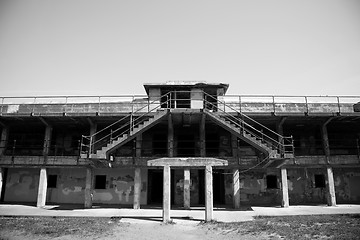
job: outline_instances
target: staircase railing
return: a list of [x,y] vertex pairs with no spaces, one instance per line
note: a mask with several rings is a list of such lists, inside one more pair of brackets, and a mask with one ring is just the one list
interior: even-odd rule
[[[160,109],[167,109],[171,100],[171,96],[170,92],[169,92],[154,100],[150,102],[150,101],[144,106],[140,108],[133,112],[133,104],[131,113],[123,117],[111,124],[91,135],[82,135],[80,151],[81,154],[87,154],[88,157],[95,152],[125,134],[129,134],[140,124],[145,121],[144,117],[151,116],[156,111]],[[138,113],[142,113],[139,116]]]
[[[294,154],[293,136],[286,137],[279,134],[258,122],[229,105],[224,102],[205,92],[204,93],[204,108],[210,111],[214,111],[221,112],[221,117],[228,121],[235,126],[240,129],[242,135],[243,134],[247,133],[264,143],[271,149],[276,150],[283,158],[287,154]],[[237,117],[225,111],[226,108],[231,110],[237,113]],[[224,106],[224,108],[218,106],[220,105]]]

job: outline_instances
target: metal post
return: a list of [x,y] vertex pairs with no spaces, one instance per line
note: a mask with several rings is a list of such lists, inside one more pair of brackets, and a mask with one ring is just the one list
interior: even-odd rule
[[307,115],[309,112],[308,103],[306,95],[305,97],[306,111]]
[[340,104],[339,96],[337,96],[338,109],[339,113],[338,111],[339,115],[341,113],[341,109]]

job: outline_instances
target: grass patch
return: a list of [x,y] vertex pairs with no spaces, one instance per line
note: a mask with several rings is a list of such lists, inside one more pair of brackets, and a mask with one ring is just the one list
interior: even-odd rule
[[209,229],[217,231],[230,231],[246,235],[257,235],[265,233],[268,234],[275,234],[286,239],[341,239],[345,240],[352,239],[360,239],[360,215],[311,215],[307,216],[292,216],[270,217],[258,217],[253,220],[255,221],[247,222],[225,223],[207,223],[203,225]]
[[111,234],[114,226],[119,224],[119,221],[115,219],[105,218],[76,218],[54,217],[0,217],[0,233],[11,232],[16,232],[30,236],[42,236],[54,238],[67,235],[90,236],[103,236],[108,233]]

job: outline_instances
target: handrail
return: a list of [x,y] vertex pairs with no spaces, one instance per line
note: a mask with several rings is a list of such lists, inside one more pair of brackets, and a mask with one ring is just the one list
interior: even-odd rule
[[[88,136],[84,135],[82,137],[81,146],[88,148],[88,151],[84,151],[88,154],[93,153],[94,148],[96,144],[101,144],[102,141],[109,138],[111,142],[118,137],[123,135],[128,132],[130,133],[135,127],[142,123],[138,121],[138,120],[152,112],[157,109],[161,108],[162,105],[165,104],[168,106],[169,98],[169,93],[167,93],[148,103],[144,106],[134,112],[132,107],[132,112],[130,112],[130,115],[125,116],[111,124],[93,134]],[[100,133],[104,132],[109,129],[111,130],[110,134],[104,136],[99,139],[94,140]],[[110,129],[114,126],[122,122],[129,117],[130,121],[121,125],[114,130]],[[139,112],[143,114],[137,115],[136,118],[133,118],[134,114]],[[156,103],[157,105],[150,109],[151,104],[152,105]],[[90,144],[85,144],[83,140],[87,140]],[[160,101],[165,97],[167,98],[165,102]],[[147,109],[147,112],[143,112],[144,109]],[[122,130],[122,129],[126,129],[119,133],[117,133]],[[117,134],[114,135],[115,131]],[[107,144],[107,142],[103,144]]]
[[[125,134],[130,132],[137,126],[144,121],[138,121],[155,110],[165,107],[166,109],[176,107],[176,101],[190,101],[190,98],[181,99],[178,98],[172,99],[172,94],[175,93],[179,94],[183,92],[192,93],[189,91],[170,91],[150,102],[149,101],[143,106],[135,111],[132,108],[130,113],[111,124],[91,135],[82,135],[81,148],[85,148],[87,154],[92,154],[95,149],[112,142],[112,141]],[[289,146],[293,154],[293,143],[292,137],[286,137],[281,135],[267,127],[244,114],[225,102],[203,91],[201,91],[203,97],[196,99],[192,98],[192,100],[201,100],[205,105],[209,105],[215,107],[235,125],[241,129],[254,136],[271,145],[273,149],[277,149],[282,154],[286,153]],[[230,109],[238,114],[238,117],[235,117],[224,109]],[[103,136],[99,137],[101,133],[104,133],[110,130],[110,133],[107,133]],[[114,129],[113,129],[117,124],[122,124]],[[223,110],[219,105],[224,106]],[[253,125],[257,126],[258,128],[254,127]]]
[[[260,123],[249,117],[245,114],[235,109],[227,104],[223,101],[219,100],[211,95],[204,92],[205,95],[204,100],[206,104],[210,104],[212,107],[216,107],[217,110],[222,112],[227,118],[231,123],[257,137],[262,139],[261,140],[266,142],[270,144],[282,154],[287,153],[293,153],[294,149],[293,148],[293,143],[292,136],[288,137],[283,136],[279,134]],[[229,108],[236,112],[242,118],[238,118],[227,112],[217,105],[214,105],[213,102],[220,104],[225,106],[223,107]],[[266,134],[262,131],[265,130],[273,135],[279,139],[279,141],[271,137]],[[255,124],[262,128],[262,130],[257,129],[250,124],[245,121],[244,118],[251,123]],[[214,101],[212,102],[208,101],[208,98],[212,98]],[[291,147],[291,151],[286,151],[287,147]],[[287,143],[284,142],[287,141]]]

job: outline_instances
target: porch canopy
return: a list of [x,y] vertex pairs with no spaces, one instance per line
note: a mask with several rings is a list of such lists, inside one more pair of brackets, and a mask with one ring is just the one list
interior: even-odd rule
[[188,169],[192,167],[204,167],[205,169],[205,217],[205,221],[209,221],[213,220],[213,191],[212,166],[227,166],[229,161],[215,158],[201,157],[191,157],[187,158],[175,157],[166,157],[147,161],[147,166],[152,167],[164,167],[163,176],[163,222],[170,222],[170,205],[171,203],[170,198],[171,194],[170,167],[182,167]]

